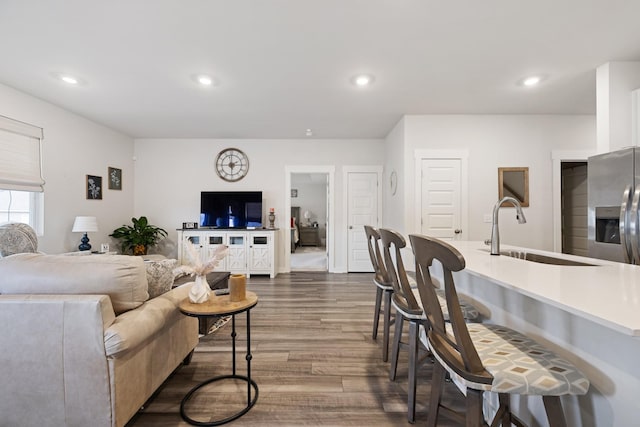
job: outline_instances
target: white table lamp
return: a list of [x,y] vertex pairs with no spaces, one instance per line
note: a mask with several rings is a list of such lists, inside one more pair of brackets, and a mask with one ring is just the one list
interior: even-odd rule
[[310,224],[311,213],[307,210],[306,210],[303,215],[306,220],[308,225]]
[[89,239],[87,235],[88,232],[94,232],[98,231],[97,221],[96,217],[90,216],[77,216],[74,222],[72,232],[78,232],[85,233],[81,239],[81,243],[78,248],[81,251],[91,250],[91,246],[89,243]]

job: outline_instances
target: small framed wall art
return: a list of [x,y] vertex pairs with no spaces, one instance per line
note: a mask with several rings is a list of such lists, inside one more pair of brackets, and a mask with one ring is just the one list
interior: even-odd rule
[[86,198],[90,200],[102,200],[102,177],[98,176],[88,175],[86,177]]
[[108,167],[108,177],[109,182],[108,187],[111,190],[122,190],[122,170],[118,168]]
[[291,197],[293,198],[297,198],[298,196],[298,190],[296,189],[291,189]]

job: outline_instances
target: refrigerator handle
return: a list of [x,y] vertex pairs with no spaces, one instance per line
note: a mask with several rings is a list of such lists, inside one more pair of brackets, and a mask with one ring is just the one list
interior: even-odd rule
[[631,192],[631,185],[628,185],[625,189],[623,193],[622,201],[620,210],[619,225],[619,229],[620,241],[624,256],[625,263],[631,263],[631,255],[629,246],[629,242],[627,240],[627,221],[628,205],[630,200]]
[[638,210],[640,199],[640,185],[635,190],[633,195],[632,204],[630,212],[629,225],[631,245],[631,248],[633,256],[632,264],[640,264],[640,256],[639,245],[640,243],[638,229]]

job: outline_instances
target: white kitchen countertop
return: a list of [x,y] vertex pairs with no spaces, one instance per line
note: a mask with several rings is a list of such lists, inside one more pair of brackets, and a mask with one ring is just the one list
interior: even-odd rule
[[501,245],[501,250],[517,250],[554,257],[594,264],[597,266],[566,266],[545,264],[503,256],[490,256],[488,247],[483,242],[471,241],[455,241],[449,242],[461,252],[466,261],[466,272],[489,280],[502,286],[592,321],[627,335],[636,337],[640,336],[640,266],[632,265],[545,251]]

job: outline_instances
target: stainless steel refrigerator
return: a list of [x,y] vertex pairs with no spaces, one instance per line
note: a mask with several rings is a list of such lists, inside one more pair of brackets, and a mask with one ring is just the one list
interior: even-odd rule
[[638,209],[640,201],[640,148],[633,147],[590,157],[588,163],[588,249],[590,257],[634,264],[640,264],[640,233],[638,217]]

